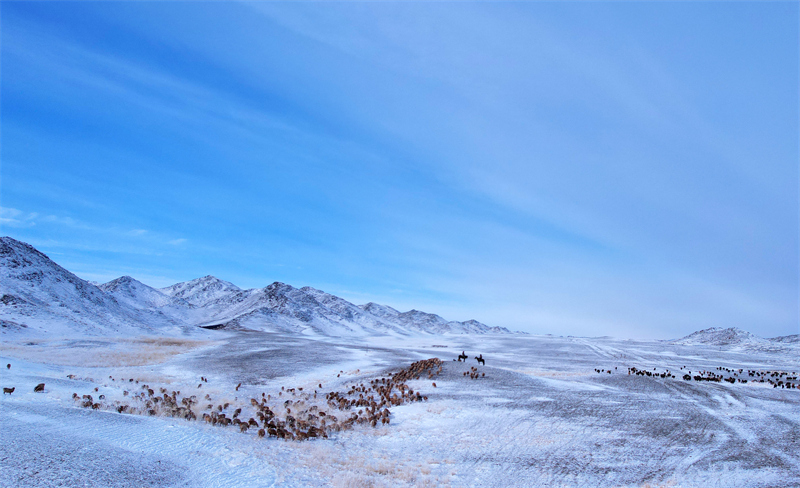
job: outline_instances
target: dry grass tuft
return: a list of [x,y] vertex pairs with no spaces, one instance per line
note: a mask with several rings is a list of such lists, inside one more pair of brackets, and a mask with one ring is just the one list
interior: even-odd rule
[[0,351],[4,355],[39,363],[66,366],[101,367],[117,367],[150,365],[164,362],[176,355],[188,352],[194,349],[211,344],[211,342],[179,338],[153,337],[115,339],[107,338],[93,338],[89,340],[40,340],[35,342],[25,341],[16,343],[4,341],[0,346]]

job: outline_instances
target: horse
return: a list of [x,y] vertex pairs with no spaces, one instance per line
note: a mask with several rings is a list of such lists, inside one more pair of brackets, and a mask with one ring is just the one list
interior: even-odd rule
[[461,362],[462,360],[465,361],[469,358],[468,357],[463,350],[462,352],[458,357],[458,361]]
[[477,357],[474,358],[478,361],[477,362],[483,365],[485,365],[485,361],[483,357],[482,359],[482,354],[481,354]]

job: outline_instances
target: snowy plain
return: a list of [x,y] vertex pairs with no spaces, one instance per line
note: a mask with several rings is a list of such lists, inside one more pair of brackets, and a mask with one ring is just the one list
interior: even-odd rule
[[[81,279],[26,243],[2,236],[0,248],[0,385],[13,391],[0,397],[0,488],[81,487],[219,487],[319,486],[634,487],[800,487],[800,344],[798,335],[765,339],[737,329],[706,329],[676,341],[647,341],[527,335],[469,320],[460,322],[416,310],[402,312],[380,304],[356,305],[320,290],[275,283],[260,289],[245,290],[211,275],[157,290],[127,276],[99,285]],[[331,400],[329,394],[343,394],[354,401],[372,385],[429,358],[442,359],[441,368],[403,382],[422,399],[395,402],[377,419],[374,409],[359,418],[366,422],[346,424],[358,407]],[[256,433],[269,425],[262,415],[268,405],[279,427],[292,416],[322,428],[323,434],[302,442]],[[252,429],[232,426],[250,417],[259,426]],[[292,427],[295,436],[313,430]],[[464,350],[468,361],[454,360]],[[690,379],[696,374],[716,381]]]
[[[789,345],[765,351],[742,347],[527,335],[446,336],[331,338],[253,331],[216,330],[175,338],[93,338],[50,340],[3,340],[1,386],[17,388],[0,402],[0,487],[100,486],[117,487],[402,486],[612,486],[783,487],[800,485],[800,390],[775,388],[766,383],[713,383],[626,374],[629,367],[661,371],[732,369],[800,371],[797,346]],[[398,371],[415,361],[435,356],[444,361],[441,375],[408,382],[429,400],[393,407],[390,425],[362,426],[304,442],[280,440],[196,421],[82,408],[71,394],[104,394],[109,402],[123,399],[123,389],[132,389],[131,379],[187,394],[202,393],[247,410],[250,399],[291,387],[335,391]],[[473,380],[463,374],[474,366],[486,375]],[[452,361],[463,349],[470,357],[466,363]],[[34,385],[45,382],[44,393],[33,393]],[[480,353],[487,360],[484,367],[473,358]]]

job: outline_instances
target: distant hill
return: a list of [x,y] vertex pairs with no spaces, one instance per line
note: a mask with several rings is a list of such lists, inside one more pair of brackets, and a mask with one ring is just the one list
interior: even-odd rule
[[697,344],[718,345],[735,345],[764,342],[765,340],[754,335],[746,331],[736,328],[724,328],[714,327],[695,332],[683,338],[673,341],[674,344],[693,345]]
[[680,339],[670,341],[674,344],[685,345],[704,345],[738,347],[752,349],[766,350],[779,348],[783,345],[794,345],[800,343],[799,336],[795,335],[786,336],[769,339],[762,338],[741,329],[733,327],[727,328],[714,327],[695,332]]
[[795,344],[800,343],[800,334],[793,334],[795,335],[790,335],[777,337],[768,339],[770,341],[777,343]]

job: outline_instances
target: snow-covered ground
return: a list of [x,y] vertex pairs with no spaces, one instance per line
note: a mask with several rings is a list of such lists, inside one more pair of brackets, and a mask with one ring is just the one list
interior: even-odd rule
[[[90,337],[56,340],[6,338],[0,346],[0,384],[17,389],[0,401],[0,487],[88,486],[92,487],[381,486],[670,486],[725,487],[800,486],[800,391],[754,382],[719,383],[682,380],[683,372],[720,371],[716,369],[800,372],[800,348],[791,342],[764,350],[738,346],[499,334],[354,338],[306,337],[296,334],[217,330],[186,337]],[[407,383],[429,399],[391,407],[391,423],[374,427],[363,425],[304,442],[288,441],[193,420],[84,408],[71,395],[105,395],[104,405],[127,401],[144,386],[200,397],[197,414],[208,411],[206,403],[243,409],[242,418],[253,416],[250,399],[269,395],[276,412],[290,395],[281,387],[318,391],[318,403],[332,415],[347,415],[325,405],[324,394],[383,377],[431,356],[444,360],[441,374]],[[659,372],[672,371],[676,379],[627,374],[630,367]],[[463,349],[470,357],[466,363],[452,361]],[[479,373],[477,380],[463,374],[474,367]],[[473,358],[480,353],[487,360],[484,367]],[[44,382],[44,393],[33,393],[35,385]]]

